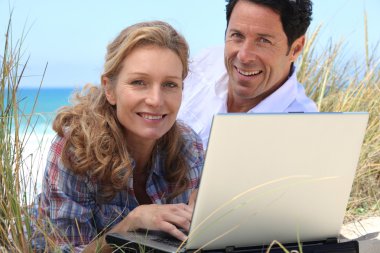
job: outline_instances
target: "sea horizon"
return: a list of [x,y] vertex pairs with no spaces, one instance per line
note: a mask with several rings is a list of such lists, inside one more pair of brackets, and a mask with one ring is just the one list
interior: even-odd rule
[[29,87],[27,88],[19,88],[17,91],[17,99],[19,106],[19,114],[24,116],[20,118],[20,125],[21,129],[26,126],[26,125],[30,116],[31,118],[31,124],[36,126],[34,128],[38,134],[46,131],[47,126],[52,132],[51,126],[49,127],[53,119],[60,107],[66,106],[70,104],[70,98],[73,93],[77,88],[72,87],[62,88],[54,87],[42,88],[44,87],[38,88]]
[[[28,201],[33,201],[35,194],[41,192],[42,186],[42,179],[46,164],[49,149],[52,141],[56,134],[52,128],[52,122],[59,108],[70,104],[70,98],[74,91],[79,89],[75,87],[19,87],[17,91],[17,99],[19,107],[18,116],[19,114],[19,139],[24,142],[23,155],[23,175],[30,183],[35,182],[35,185],[30,185],[31,188],[25,189]],[[15,131],[12,131],[12,135],[14,139]]]

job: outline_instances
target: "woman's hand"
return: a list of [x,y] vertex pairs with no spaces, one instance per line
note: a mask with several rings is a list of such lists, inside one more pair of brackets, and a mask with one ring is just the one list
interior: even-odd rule
[[151,230],[160,230],[168,233],[180,240],[184,241],[188,237],[178,228],[181,228],[187,231],[189,230],[192,214],[193,208],[185,204],[167,204],[163,205],[152,204],[148,205],[141,205],[137,207],[127,215],[126,219],[129,220],[128,230],[134,230],[140,228]]
[[191,208],[193,211],[195,203],[197,198],[198,190],[199,189],[197,189],[193,191],[190,196],[189,200],[189,204],[188,204]]

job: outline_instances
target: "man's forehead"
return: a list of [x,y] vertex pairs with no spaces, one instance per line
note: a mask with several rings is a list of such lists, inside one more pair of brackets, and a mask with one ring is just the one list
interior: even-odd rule
[[229,23],[227,28],[227,32],[233,31],[237,31],[245,33],[250,33],[260,35],[271,36],[273,37],[286,36],[285,32],[284,32],[280,16],[275,12],[269,8],[265,6],[252,3],[245,1],[239,1],[235,7],[231,15]]
[[243,1],[239,1],[236,5],[231,14],[229,22],[244,22],[248,24],[250,23],[252,24],[257,23],[271,25],[278,24],[276,25],[282,26],[281,18],[279,14],[274,10],[264,5],[253,3],[245,0]]

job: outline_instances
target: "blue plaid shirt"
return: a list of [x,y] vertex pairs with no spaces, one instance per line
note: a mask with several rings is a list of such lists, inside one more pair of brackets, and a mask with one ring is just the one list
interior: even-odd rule
[[[95,180],[86,175],[79,175],[75,174],[64,166],[61,160],[61,155],[65,139],[58,136],[53,141],[49,153],[43,181],[43,191],[40,197],[40,210],[42,217],[46,215],[52,223],[62,234],[66,238],[55,237],[54,239],[59,246],[65,251],[79,251],[101,232],[108,229],[122,220],[128,213],[139,205],[134,193],[133,186],[133,178],[129,178],[128,189],[117,193],[115,197],[110,201],[106,203],[98,203],[96,197],[99,190],[99,186]],[[188,177],[190,181],[189,185],[186,191],[173,199],[171,203],[188,203],[191,192],[198,187],[201,171],[203,167],[204,157],[202,142],[192,129],[182,123],[179,124],[185,143],[185,147],[182,151],[189,166]],[[165,196],[170,192],[170,187],[164,178],[164,167],[165,155],[158,153],[147,181],[147,186],[146,190],[148,195],[154,204],[166,204]]]

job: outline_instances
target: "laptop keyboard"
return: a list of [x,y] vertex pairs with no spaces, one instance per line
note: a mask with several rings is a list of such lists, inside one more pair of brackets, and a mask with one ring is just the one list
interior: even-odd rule
[[150,231],[149,233],[151,237],[149,238],[152,240],[156,242],[163,243],[163,244],[178,248],[181,244],[183,242],[181,241],[167,233],[160,231]]
[[174,238],[163,238],[155,237],[150,239],[156,242],[163,243],[163,244],[178,248],[181,245],[182,241],[180,241]]

